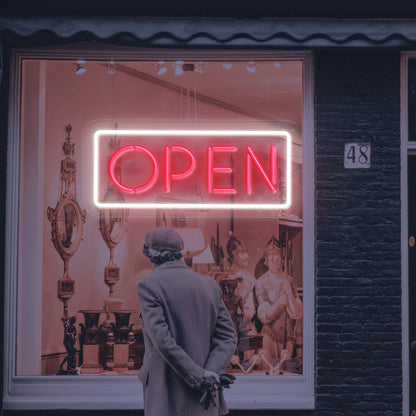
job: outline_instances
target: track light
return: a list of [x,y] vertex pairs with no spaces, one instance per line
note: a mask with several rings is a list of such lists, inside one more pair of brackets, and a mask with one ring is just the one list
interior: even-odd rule
[[256,71],[256,66],[255,62],[251,61],[246,68],[246,70],[250,73],[254,74]]
[[110,61],[107,66],[107,70],[108,74],[113,75],[116,71],[116,65],[113,60],[110,60]]
[[167,72],[167,67],[165,65],[165,61],[159,61],[157,65],[157,74],[161,76]]
[[184,72],[182,68],[183,62],[184,61],[178,60],[175,63],[175,75],[179,76],[183,74]]
[[76,75],[78,75],[82,74],[86,72],[86,68],[85,67],[86,61],[84,60],[77,60],[77,61],[74,65],[76,66],[76,70],[75,71]]
[[201,75],[204,71],[203,70],[203,64],[204,66],[203,62],[200,61],[196,63],[196,66],[194,71],[200,73]]

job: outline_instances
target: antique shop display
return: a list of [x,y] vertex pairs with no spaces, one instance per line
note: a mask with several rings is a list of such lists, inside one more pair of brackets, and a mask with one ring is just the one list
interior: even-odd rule
[[[67,352],[66,356],[60,365],[58,374],[62,375],[69,374],[76,374],[75,367],[76,369],[76,349],[75,344],[77,337],[75,324],[76,320],[75,316],[74,316],[64,323],[64,345]],[[63,367],[66,362],[67,364],[67,368],[65,371]]]
[[[114,249],[119,244],[127,230],[126,226],[128,210],[120,208],[116,209],[100,209],[99,214],[99,228],[103,239],[110,251],[110,257],[109,262],[105,268],[104,273],[104,278],[105,282],[109,287],[109,297],[106,301],[104,307],[106,311],[109,311],[123,307],[124,301],[114,297],[114,286],[120,279],[120,269],[114,261]],[[103,199],[107,202],[113,202],[122,203],[124,198],[120,190],[116,188],[112,182],[108,181],[106,192]],[[120,142],[115,135],[109,140],[108,145],[113,153],[120,147]],[[121,180],[122,175],[120,163],[115,163],[113,169],[113,175],[117,180]]]
[[69,341],[74,334],[74,318],[70,318],[68,311],[68,302],[75,292],[75,282],[70,276],[68,270],[69,261],[78,249],[82,240],[83,228],[86,218],[86,211],[81,209],[77,200],[76,175],[77,170],[76,161],[72,158],[75,153],[75,144],[71,142],[71,134],[72,127],[69,123],[65,129],[67,135],[62,147],[65,158],[61,161],[59,195],[57,204],[55,208],[48,207],[47,211],[47,215],[51,225],[51,229],[52,241],[56,250],[61,257],[64,263],[64,272],[62,277],[58,281],[58,296],[63,302],[64,309],[62,319],[65,333],[64,342],[68,354],[63,361],[67,363],[67,371],[60,367],[59,374],[76,374],[73,351],[75,340],[71,343]]
[[103,311],[95,310],[82,310],[78,312],[83,314],[85,323],[80,325],[80,334],[79,338],[80,352],[79,364],[81,368],[81,374],[93,374],[101,372],[103,370],[102,359],[106,352],[103,346],[105,341],[103,336],[103,332],[99,323],[99,319]]
[[[235,234],[231,232],[226,248],[228,257],[222,272],[217,272],[213,275],[222,289],[224,302],[232,317],[239,339],[237,350],[231,361],[231,371],[240,371],[246,374],[259,372],[273,375],[302,373],[302,318],[303,312],[302,289],[297,286],[293,275],[297,252],[294,247],[296,237],[301,236],[302,220],[295,215],[278,217],[276,226],[278,238],[273,235],[267,242],[263,256],[256,263],[254,274],[249,271],[249,251],[243,240]],[[222,253],[218,248],[217,253]]]
[[[296,215],[279,212],[277,217],[258,219],[258,231],[246,227],[251,222],[240,218],[232,208],[228,215],[209,222],[205,210],[186,211],[159,208],[155,213],[156,225],[171,225],[182,237],[185,244],[183,256],[188,266],[212,277],[218,284],[238,335],[238,344],[227,371],[237,374],[281,375],[288,374],[302,374],[302,318],[303,312],[302,291],[301,252],[303,220]],[[109,261],[104,270],[104,282],[109,288],[108,297],[104,302],[102,309],[80,309],[84,323],[79,323],[79,374],[132,374],[141,367],[144,350],[141,324],[131,318],[138,310],[124,308],[126,292],[120,291],[120,296],[114,297],[114,287],[120,280],[120,267],[114,262],[114,251],[127,232],[127,208],[114,207],[99,209],[99,230],[102,238],[110,252]],[[68,223],[65,234],[54,244],[57,249],[61,245],[65,248],[59,251],[64,260],[65,278],[69,285],[72,281],[67,272],[70,249],[78,247],[80,241],[74,238],[82,234],[82,222],[70,222],[71,215],[77,218],[75,191],[71,191],[71,202],[66,202],[67,210],[61,215]],[[65,347],[68,354],[60,368],[60,374],[75,373],[76,341],[77,335],[73,319],[65,327]],[[123,203],[125,197],[112,181],[107,181],[104,199],[108,202]],[[111,152],[116,152],[120,145],[116,135],[107,140]],[[120,164],[114,163],[112,170],[114,177],[121,179],[123,172]],[[60,186],[64,191],[61,199],[69,199],[68,186],[65,182]],[[133,217],[129,223],[136,231],[142,220]],[[138,246],[133,255],[141,257],[141,242],[133,240]],[[173,199],[160,196],[159,201],[169,204]],[[65,148],[73,150],[69,137],[70,127]],[[56,210],[49,209],[50,219]],[[62,166],[67,168],[69,161],[63,162]],[[68,369],[62,370],[66,362]],[[67,298],[62,298],[67,306]]]
[[112,325],[114,339],[107,338],[107,367],[112,371],[125,374],[134,369],[135,357],[135,353],[133,347],[136,341],[134,332],[133,331],[133,326],[130,322],[131,314],[136,311],[131,310],[123,310],[119,311],[114,311],[115,321]]
[[[64,264],[64,272],[58,283],[58,295],[64,306],[64,335],[56,336],[59,320],[50,331],[45,319],[42,326],[41,374],[122,375],[137,373],[143,363],[144,343],[136,287],[153,269],[142,252],[146,232],[156,226],[167,226],[175,229],[185,242],[182,256],[187,266],[199,273],[210,276],[217,284],[238,334],[237,347],[227,370],[238,375],[274,376],[303,374],[303,158],[301,82],[296,81],[292,116],[288,122],[285,111],[289,102],[281,100],[277,109],[274,89],[268,105],[263,107],[264,94],[257,93],[267,79],[274,85],[283,67],[298,80],[302,79],[302,65],[298,62],[282,62],[278,71],[266,62],[258,61],[259,69],[270,71],[258,83],[242,62],[233,62],[236,78],[229,77],[223,92],[215,89],[218,78],[205,77],[208,83],[197,87],[193,82],[203,78],[195,69],[184,71],[184,77],[173,75],[165,82],[153,74],[155,61],[137,61],[117,65],[108,73],[106,65],[93,59],[86,74],[102,97],[84,96],[86,76],[70,78],[73,86],[77,83],[77,101],[62,103],[48,115],[45,142],[45,157],[39,163],[44,172],[43,210],[48,209],[48,218],[52,227],[52,241]],[[59,315],[61,304],[50,296],[52,280],[61,264],[60,259],[48,254],[52,249],[49,241],[44,241],[42,309],[44,317]],[[80,133],[75,162],[75,146],[71,138],[71,126],[67,125],[63,161],[57,151],[53,134],[62,128],[63,118],[72,113]],[[53,200],[53,166],[58,160],[61,164],[60,189],[56,208],[48,207],[48,201]],[[205,63],[204,69],[218,75],[225,67],[214,61]],[[64,62],[47,63],[56,75],[65,67]],[[251,87],[249,97],[241,91],[242,79]],[[245,109],[263,106],[262,112],[247,114]],[[57,75],[56,83],[50,86],[50,93],[61,85]],[[78,106],[81,99],[89,101],[88,108]],[[192,107],[195,117],[182,111]]]
[[[111,314],[102,310],[82,310],[78,312],[84,316],[84,324],[80,324],[80,370],[81,374],[118,373],[126,374],[135,368],[136,359],[136,355],[143,352],[134,348],[136,340],[130,320],[130,315],[136,311],[129,310],[113,311]],[[107,318],[111,315],[111,319]]]
[[[102,208],[99,212],[99,229],[102,237],[110,252],[109,262],[104,269],[104,282],[109,288],[109,297],[105,301],[102,310],[83,310],[79,311],[84,315],[85,325],[81,328],[82,336],[82,342],[80,342],[80,353],[82,360],[80,359],[81,374],[89,374],[100,373],[104,371],[110,371],[122,372],[133,369],[134,358],[131,353],[131,346],[135,341],[131,326],[129,326],[129,319],[132,311],[123,311],[124,299],[114,297],[114,286],[120,279],[120,269],[114,261],[114,251],[127,230],[126,224],[128,211],[124,209],[110,210]],[[123,202],[123,197],[119,190],[110,182],[108,182],[104,199],[109,202]],[[120,144],[115,135],[108,142],[108,146],[112,151],[116,151]],[[116,164],[114,168],[114,176],[120,180],[122,175],[120,166]],[[113,315],[113,321],[110,320],[110,315]],[[100,325],[100,317],[104,318]]]

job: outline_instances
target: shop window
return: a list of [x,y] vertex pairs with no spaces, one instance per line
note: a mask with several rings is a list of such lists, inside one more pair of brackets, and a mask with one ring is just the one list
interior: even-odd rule
[[[16,52],[15,105],[11,105],[10,173],[14,173],[9,194],[9,237],[11,260],[8,271],[12,353],[7,382],[16,390],[5,398],[13,408],[23,395],[29,404],[33,391],[55,399],[59,405],[74,407],[66,392],[77,398],[77,407],[141,407],[141,388],[135,376],[141,367],[144,349],[135,285],[152,270],[141,250],[146,232],[156,225],[173,226],[185,239],[184,259],[192,269],[216,279],[239,334],[238,347],[227,370],[239,377],[228,397],[232,408],[313,408],[313,245],[312,160],[310,67],[308,54],[235,53],[164,53],[160,51],[132,54],[96,52],[91,60],[86,53],[61,51],[58,58],[49,53]],[[266,309],[282,297],[285,305],[270,317]],[[122,394],[110,400],[106,392],[123,388]]]

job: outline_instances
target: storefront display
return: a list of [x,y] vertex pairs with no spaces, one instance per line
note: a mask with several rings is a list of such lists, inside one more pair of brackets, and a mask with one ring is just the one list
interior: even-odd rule
[[[99,62],[84,60],[85,72],[81,73],[68,61],[47,61],[44,68],[45,92],[49,105],[35,110],[45,112],[45,145],[49,152],[44,165],[45,184],[44,201],[56,186],[57,167],[60,166],[58,208],[47,208],[53,245],[64,261],[64,275],[58,281],[58,297],[64,301],[64,314],[53,321],[51,317],[56,315],[56,297],[42,297],[42,375],[67,374],[136,374],[142,363],[143,345],[138,306],[134,293],[135,286],[149,270],[140,248],[144,233],[156,222],[156,209],[163,211],[157,225],[173,225],[185,240],[184,257],[189,266],[211,276],[217,281],[236,327],[240,342],[228,370],[236,374],[285,375],[303,374],[302,233],[302,144],[301,127],[302,61],[281,61],[277,67],[273,61],[250,62],[260,74],[248,72],[248,62],[233,62],[231,69],[225,69],[219,61],[178,63],[165,61],[166,73],[158,76],[157,61],[123,62],[123,72],[117,73],[117,62],[113,60],[111,72]],[[258,113],[274,114],[275,121],[249,120],[234,108],[225,112],[228,102],[250,109],[248,100],[260,102],[262,91],[255,91],[256,85],[265,84],[275,92],[267,99],[277,107],[274,111],[266,102],[256,108]],[[249,283],[241,277],[233,260],[221,251],[238,234],[245,243],[247,259],[246,270],[252,277]],[[48,233],[44,233],[43,287],[53,287],[57,273]],[[66,355],[62,354],[60,320],[66,335],[70,330],[78,340]],[[94,101],[98,90],[107,94],[100,108],[89,109],[85,97]],[[152,83],[126,76],[126,70],[131,68],[152,78]],[[59,141],[59,118],[71,114],[70,124],[60,126],[67,136]],[[180,91],[162,90],[166,78],[183,86]],[[60,97],[70,82],[72,91],[65,101],[54,103],[54,97]],[[288,122],[279,122],[283,116],[291,120],[292,133],[268,127],[288,126]],[[109,263],[99,269],[106,250],[102,245],[103,239],[111,253]],[[131,121],[140,106],[135,97],[146,95],[140,117]],[[173,110],[181,104],[194,114],[192,120],[185,114]],[[154,125],[156,129],[125,130],[125,126]],[[216,80],[221,74],[228,90],[219,92]],[[252,96],[239,96],[238,87],[244,83]],[[23,77],[37,63],[33,61],[23,63]],[[208,97],[208,90],[215,105],[207,104],[199,97]],[[21,95],[26,96],[33,87],[25,83]],[[111,130],[96,130],[98,126],[112,125],[118,128]],[[173,119],[176,129],[160,129]],[[68,260],[79,257],[69,273]],[[110,289],[108,296],[101,296],[105,283]],[[287,77],[298,78],[297,82],[287,85]],[[110,120],[95,121],[110,113]],[[292,139],[296,160],[292,165]],[[160,78],[162,87],[152,85]],[[285,86],[285,91],[274,85],[278,83]],[[200,124],[211,128],[194,129]],[[289,108],[282,103],[294,102]],[[30,120],[25,118],[22,130]]]
[[[303,110],[305,56],[291,57],[253,54],[245,59],[230,54],[226,59],[205,58],[203,53],[179,61],[152,51],[134,59],[112,53],[109,65],[105,63],[107,52],[99,59],[26,59],[22,56],[20,93],[22,104],[21,131],[22,161],[20,175],[22,206],[33,205],[42,242],[31,276],[20,274],[18,291],[20,300],[36,286],[38,295],[32,296],[42,328],[33,328],[26,318],[28,305],[21,303],[17,316],[17,377],[37,376],[41,387],[43,378],[68,375],[68,384],[76,377],[101,376],[136,376],[143,363],[144,348],[140,314],[135,289],[138,282],[151,271],[142,250],[144,236],[153,226],[171,226],[182,236],[185,246],[182,254],[187,265],[217,282],[237,330],[239,341],[227,371],[237,376],[249,376],[253,382],[280,383],[286,376],[299,380],[290,391],[305,395],[306,382],[312,375],[311,336],[313,329],[311,320],[304,321],[304,296],[310,296],[312,285],[304,286],[304,169]],[[24,214],[19,220],[19,230],[30,236]],[[40,124],[44,133],[34,136],[31,125]],[[19,250],[19,263],[24,264],[27,251]],[[27,349],[29,340],[35,348]]]
[[184,240],[183,258],[188,267],[216,281],[240,338],[227,370],[237,378],[225,395],[233,415],[294,412],[302,416],[408,415],[414,413],[414,281],[415,87],[414,20],[392,20],[165,18],[0,18],[0,39],[3,51],[0,117],[0,130],[8,140],[2,141],[5,194],[3,407],[8,411],[85,410],[93,416],[100,410],[142,412],[143,399],[137,374],[143,364],[144,342],[135,287],[152,269],[142,252],[145,234],[155,226],[173,227]]
[[104,410],[116,415],[131,411],[143,414],[143,397],[137,375],[143,364],[144,346],[136,286],[153,268],[142,252],[145,233],[156,226],[173,227],[184,239],[183,261],[195,271],[207,275],[218,285],[239,337],[227,370],[237,381],[225,392],[232,416],[297,413],[301,416],[406,416],[414,414],[415,360],[414,319],[416,138],[416,64],[414,19],[352,19],[271,17],[251,18],[148,16],[73,17],[0,16],[0,119],[1,147],[0,180],[4,194],[0,210],[4,264],[2,394],[2,410],[21,416],[38,412],[75,414],[80,410],[93,416]]

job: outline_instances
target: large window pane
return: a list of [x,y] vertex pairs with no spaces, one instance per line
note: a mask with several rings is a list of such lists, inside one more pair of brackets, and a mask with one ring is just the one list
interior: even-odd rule
[[[239,374],[278,376],[303,375],[303,227],[302,180],[303,60],[163,59],[133,61],[85,60],[24,60],[22,73],[21,172],[18,335],[17,375],[96,374],[136,374],[142,364],[143,344],[136,292],[136,283],[150,272],[151,266],[141,250],[146,232],[156,225],[169,225],[182,233],[186,246],[185,260],[196,271],[209,275],[218,282],[239,334],[239,345],[228,371]],[[240,130],[280,130],[288,132],[292,138],[291,206],[279,211],[220,210],[200,209],[188,210],[156,209],[143,212],[134,209],[98,210],[92,202],[92,140],[95,129],[140,129],[144,126]],[[196,176],[195,185],[182,201],[207,199],[205,182]],[[245,164],[236,164],[233,170],[235,177],[244,174]],[[115,146],[123,139],[115,134],[107,142]],[[108,198],[119,198],[109,183]],[[279,300],[284,304],[273,313],[269,311]],[[34,322],[26,313],[32,307]],[[158,200],[166,202],[169,198],[161,194]]]

